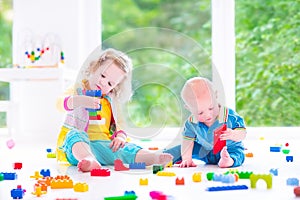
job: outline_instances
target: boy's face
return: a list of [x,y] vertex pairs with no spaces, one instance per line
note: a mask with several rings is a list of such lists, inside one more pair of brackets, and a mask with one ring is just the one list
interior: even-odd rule
[[187,108],[199,122],[201,122],[207,125],[207,126],[211,126],[215,121],[219,114],[219,107],[215,94],[208,93],[199,95],[198,95],[196,90],[194,93],[194,95],[195,93],[194,98],[192,98],[186,101],[186,104]]
[[[125,77],[126,73],[122,70],[120,68],[115,62],[107,62],[108,64],[104,66],[99,67],[93,74],[90,78],[89,80],[90,86],[92,90],[101,90],[103,94],[107,94],[119,84]],[[105,62],[104,62],[105,65],[107,63]]]

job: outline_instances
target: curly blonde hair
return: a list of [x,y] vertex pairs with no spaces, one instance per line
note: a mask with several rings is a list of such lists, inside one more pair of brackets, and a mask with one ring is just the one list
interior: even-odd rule
[[88,63],[86,66],[85,64],[82,70],[81,68],[81,72],[77,83],[80,81],[85,89],[89,89],[89,84],[88,80],[91,73],[95,72],[99,67],[106,66],[102,63],[106,62],[111,61],[111,63],[114,63],[122,70],[126,73],[125,78],[111,91],[109,95],[113,96],[113,97],[122,102],[126,102],[127,101],[131,98],[132,94],[132,70],[133,68],[131,59],[124,53],[115,49],[111,48],[109,48],[105,50],[101,50],[100,55],[99,54],[97,58],[90,60],[92,61],[87,61]]

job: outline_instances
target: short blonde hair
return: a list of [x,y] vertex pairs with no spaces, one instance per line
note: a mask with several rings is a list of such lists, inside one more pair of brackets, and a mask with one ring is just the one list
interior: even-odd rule
[[122,70],[126,73],[125,77],[111,92],[112,96],[117,98],[119,101],[124,102],[128,101],[131,98],[132,94],[132,70],[133,68],[131,59],[124,53],[115,49],[111,48],[109,48],[105,50],[102,50],[99,56],[96,60],[92,60],[86,68],[84,69],[81,80],[88,80],[91,73],[95,72],[99,67],[104,66],[103,63],[109,61],[116,64]]
[[186,105],[190,105],[195,98],[196,100],[196,97],[200,98],[207,97],[207,95],[210,95],[211,98],[215,97],[216,99],[216,91],[211,81],[206,78],[200,77],[194,77],[188,80],[187,80],[183,87],[181,91],[181,97],[184,102]]

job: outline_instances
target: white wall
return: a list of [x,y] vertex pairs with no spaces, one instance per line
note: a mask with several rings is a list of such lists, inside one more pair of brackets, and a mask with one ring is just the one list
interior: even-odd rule
[[65,63],[67,68],[78,69],[84,61],[88,54],[100,44],[101,40],[101,0],[34,0],[14,0],[13,9],[14,9],[13,40],[13,60],[14,64],[19,64],[18,61],[23,52],[19,52],[24,34],[32,33],[32,35],[42,37],[50,33],[59,37],[58,43],[61,43],[61,47],[65,54]]
[[[55,106],[57,97],[62,94],[64,88],[63,69],[78,70],[88,56],[101,42],[101,0],[14,0],[13,8],[14,12],[13,27],[13,64],[17,64],[22,65],[26,60],[24,54],[24,41],[29,38],[30,43],[34,48],[42,45],[49,34],[58,49],[59,48],[65,53],[65,64],[58,70],[58,74],[55,80],[48,80],[14,79],[13,76],[10,86],[10,99],[16,109],[13,114],[13,131],[14,129],[13,137],[23,137],[46,138],[49,140],[55,139],[58,133],[63,118],[63,114],[58,112]],[[54,58],[47,59],[46,54],[44,59],[36,63],[43,65],[51,64]]]

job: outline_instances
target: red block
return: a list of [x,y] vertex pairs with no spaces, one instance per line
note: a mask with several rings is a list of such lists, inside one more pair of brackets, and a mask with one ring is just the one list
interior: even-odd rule
[[21,169],[22,167],[22,163],[18,162],[14,163],[13,164],[13,168],[16,169]]
[[226,147],[226,140],[220,140],[220,136],[223,132],[227,130],[227,128],[226,124],[223,124],[221,127],[217,128],[214,132],[214,140],[213,153],[216,154],[222,150],[225,145]]

